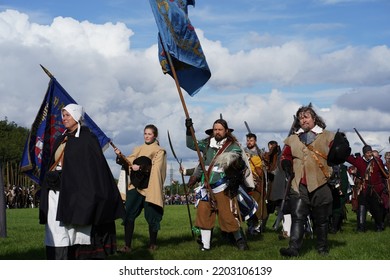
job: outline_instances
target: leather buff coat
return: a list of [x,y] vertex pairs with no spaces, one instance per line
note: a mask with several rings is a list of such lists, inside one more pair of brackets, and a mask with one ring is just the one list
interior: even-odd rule
[[[332,172],[332,168],[327,164],[327,160],[317,154],[318,163],[313,154],[315,153],[309,149],[305,144],[301,142],[297,134],[293,134],[285,140],[285,144],[291,147],[293,162],[294,177],[291,186],[297,193],[299,188],[299,184],[304,175],[306,176],[308,191],[311,192],[326,183],[328,179],[320,167],[319,164],[323,165],[329,176]],[[328,153],[335,134],[327,130],[324,130],[318,134],[312,143],[310,144],[313,148],[313,149],[326,156]]]

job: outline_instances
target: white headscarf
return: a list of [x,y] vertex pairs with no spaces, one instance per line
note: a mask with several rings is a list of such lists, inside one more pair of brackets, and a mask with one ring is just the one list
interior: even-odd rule
[[79,123],[83,120],[84,116],[84,110],[82,106],[77,104],[69,104],[62,109],[62,110],[66,110],[73,118],[76,122],[77,122],[78,126],[75,136],[75,137],[79,137],[81,124]]

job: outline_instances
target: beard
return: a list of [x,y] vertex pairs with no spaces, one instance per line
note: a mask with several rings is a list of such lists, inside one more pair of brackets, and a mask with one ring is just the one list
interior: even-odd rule
[[215,140],[218,142],[222,141],[225,137],[218,134],[214,136]]
[[251,144],[250,144],[248,145],[247,146],[248,149],[252,149],[256,146]]

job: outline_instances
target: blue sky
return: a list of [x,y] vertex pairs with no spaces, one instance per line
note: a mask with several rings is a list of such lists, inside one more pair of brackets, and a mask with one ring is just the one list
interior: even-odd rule
[[[282,143],[292,121],[292,116],[299,106],[312,102],[331,130],[341,129],[346,132],[354,151],[359,152],[362,146],[352,128],[357,128],[377,150],[390,150],[388,139],[390,132],[390,0],[314,0],[310,1],[214,0],[198,1],[195,7],[189,6],[189,17],[196,29],[212,73],[211,79],[195,97],[185,97],[199,139],[205,136],[204,132],[221,113],[235,130],[236,136],[243,141],[246,132],[244,121],[257,133],[260,147],[265,147],[268,141],[274,139]],[[25,127],[31,126],[49,81],[38,65],[46,66],[79,104],[84,105],[88,113],[125,154],[130,153],[133,147],[142,142],[142,129],[148,123],[155,123],[160,129],[160,143],[169,150],[166,134],[168,129],[179,151],[175,153],[189,165],[196,164],[195,154],[184,147],[184,115],[172,78],[163,75],[158,64],[156,43],[157,29],[148,0],[79,1],[13,0],[0,2],[0,55],[3,62],[0,66],[0,96],[3,104],[0,115]],[[113,162],[113,151],[105,151],[114,173],[119,169]],[[168,153],[170,161],[175,164],[173,157]]]

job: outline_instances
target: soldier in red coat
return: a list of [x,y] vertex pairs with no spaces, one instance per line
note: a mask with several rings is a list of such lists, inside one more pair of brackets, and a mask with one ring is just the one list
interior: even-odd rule
[[363,181],[358,197],[357,222],[357,231],[364,232],[366,229],[366,218],[367,210],[369,210],[375,221],[376,231],[384,231],[384,219],[389,199],[387,190],[385,186],[386,175],[384,166],[382,160],[378,157],[374,158],[371,146],[365,145],[362,150],[364,156],[356,156],[350,155],[347,159],[348,162],[356,167],[361,180]]

